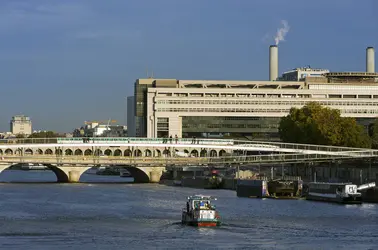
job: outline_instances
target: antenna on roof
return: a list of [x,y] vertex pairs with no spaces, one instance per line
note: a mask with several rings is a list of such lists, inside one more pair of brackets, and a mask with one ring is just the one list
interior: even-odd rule
[[151,73],[151,77],[149,78],[154,78],[153,71]]

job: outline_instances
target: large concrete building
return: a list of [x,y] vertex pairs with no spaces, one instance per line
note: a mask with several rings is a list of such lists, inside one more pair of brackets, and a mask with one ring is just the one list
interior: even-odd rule
[[135,101],[134,96],[131,96],[127,97],[127,133],[128,137],[136,137],[135,116]]
[[30,117],[22,115],[16,115],[18,116],[13,116],[10,122],[10,129],[11,133],[15,135],[19,134],[28,135],[32,134],[32,123]]
[[[198,137],[217,136],[246,137],[252,139],[278,140],[278,123],[282,117],[287,115],[291,107],[301,107],[311,101],[316,101],[323,105],[340,110],[343,117],[354,117],[366,127],[374,118],[378,117],[378,74],[371,72],[329,72],[328,70],[296,69],[292,81],[283,81],[276,77],[278,68],[277,47],[273,47],[273,52],[270,53],[270,71],[275,71],[269,73],[270,81],[187,80],[167,79],[137,79],[135,83],[134,101],[136,136],[147,137],[163,137],[167,136],[190,137],[194,136]],[[371,71],[372,53],[368,52],[367,68]],[[312,74],[305,75],[300,72],[309,72]],[[321,72],[321,75],[310,76]]]

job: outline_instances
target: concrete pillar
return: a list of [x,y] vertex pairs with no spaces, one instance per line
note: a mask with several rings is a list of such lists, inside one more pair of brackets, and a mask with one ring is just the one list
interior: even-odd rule
[[86,171],[92,167],[90,166],[58,166],[48,165],[48,168],[52,170],[56,175],[57,179],[57,182],[64,183],[75,183],[79,182],[79,180],[82,174]]
[[135,183],[159,183],[162,175],[165,170],[165,167],[138,167],[129,166],[125,167],[130,173],[133,177]]
[[80,177],[82,173],[80,171],[76,170],[72,170],[68,172],[68,182],[72,183],[76,183],[79,182]]
[[154,170],[150,172],[150,178],[149,182],[152,183],[159,183],[163,172],[158,170]]

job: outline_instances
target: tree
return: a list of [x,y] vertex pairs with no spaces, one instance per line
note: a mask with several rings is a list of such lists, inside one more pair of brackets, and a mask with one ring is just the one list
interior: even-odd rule
[[376,119],[375,122],[370,124],[369,127],[369,135],[371,139],[372,144],[372,148],[374,149],[378,149],[378,119]]
[[327,107],[323,107],[319,104],[315,102],[312,102],[299,109],[297,108],[292,108],[287,116],[281,119],[279,127],[279,132],[281,140],[285,142],[326,145],[357,147],[370,147],[370,140],[362,126],[358,125],[354,118],[344,118],[340,116],[340,111],[336,109],[332,109]]
[[43,131],[41,132],[36,132],[31,134],[28,138],[54,138],[59,137],[59,134],[56,133],[52,131]]

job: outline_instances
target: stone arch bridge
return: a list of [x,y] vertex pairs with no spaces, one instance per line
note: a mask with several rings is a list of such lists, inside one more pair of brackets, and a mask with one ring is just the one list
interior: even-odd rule
[[[167,165],[190,165],[215,163],[222,164],[226,158],[238,154],[262,152],[292,154],[298,159],[298,155],[303,155],[302,159],[308,160],[313,155],[321,155],[323,159],[334,158],[372,157],[376,152],[361,149],[341,148],[312,145],[289,144],[281,143],[204,139],[197,140],[189,139],[176,139],[171,140],[155,138],[47,138],[49,139],[0,140],[0,172],[14,164],[20,163],[24,164],[29,163],[45,165],[55,173],[59,182],[77,182],[85,171],[94,166],[107,165],[115,165],[124,166],[133,176],[137,182],[158,182]],[[282,161],[284,158],[273,156],[272,161]],[[242,161],[241,157],[233,160]],[[254,161],[262,160],[255,157]]]

